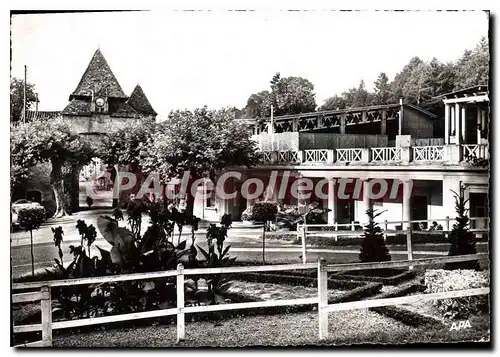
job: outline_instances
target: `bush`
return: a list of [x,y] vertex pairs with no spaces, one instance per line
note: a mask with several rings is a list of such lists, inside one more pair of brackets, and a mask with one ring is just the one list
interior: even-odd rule
[[364,234],[361,243],[359,258],[361,262],[373,262],[390,261],[391,257],[385,242],[383,232],[376,221],[374,220],[384,212],[376,212],[372,207],[366,210],[369,221],[364,228]]
[[[427,270],[424,279],[427,293],[434,293],[458,290],[462,290],[485,287],[489,286],[489,271],[476,271],[468,269],[458,270],[450,270],[438,269],[436,270]],[[433,301],[433,305],[437,307],[439,311],[441,311],[445,317],[452,319],[465,319],[480,312],[488,310],[488,295],[480,295],[478,296],[464,297],[458,298],[438,300]]]
[[42,206],[35,206],[33,207],[29,207],[20,209],[18,213],[18,219],[19,225],[23,230],[29,231],[38,229],[41,224],[46,220],[46,209]]

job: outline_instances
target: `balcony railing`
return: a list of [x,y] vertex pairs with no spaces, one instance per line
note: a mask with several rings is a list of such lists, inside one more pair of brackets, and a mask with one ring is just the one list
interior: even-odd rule
[[304,150],[305,157],[304,158],[304,162],[309,163],[318,163],[327,162],[328,160],[328,152],[329,150],[324,149],[321,149],[317,150]]
[[341,163],[350,162],[361,162],[362,160],[362,149],[356,148],[350,149],[352,148],[349,148],[345,149],[336,149],[337,157],[337,162]]
[[292,165],[307,165],[311,164],[344,165],[347,163],[360,164],[381,164],[385,163],[400,164],[404,164],[415,163],[420,164],[445,163],[458,164],[461,162],[469,162],[481,160],[485,160],[489,159],[488,145],[484,144],[478,145],[460,145],[398,147],[367,148],[329,149],[304,150],[292,151],[273,151],[263,152],[263,164]]
[[412,146],[413,152],[413,161],[445,161],[445,146]]
[[400,162],[402,161],[401,156],[401,148],[395,147],[384,147],[382,148],[373,148],[371,149],[372,157],[372,161],[375,162]]
[[489,159],[489,155],[488,146],[487,144],[474,144],[470,145],[466,144],[462,146],[463,151],[462,153],[463,157],[467,159],[473,158],[478,159]]

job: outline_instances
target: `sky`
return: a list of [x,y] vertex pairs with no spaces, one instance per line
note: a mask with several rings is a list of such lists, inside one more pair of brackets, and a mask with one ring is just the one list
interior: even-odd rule
[[146,12],[80,13],[13,15],[11,19],[11,41],[12,49],[11,76],[22,78],[27,65],[28,82],[34,83],[40,99],[39,110],[62,110],[68,103],[68,97],[75,89],[96,49],[100,48],[125,93],[130,94],[136,84],[140,84],[161,119],[174,109],[192,109],[206,105],[212,109],[230,105],[243,109],[250,94],[269,88],[269,81],[277,71],[283,76],[302,76],[314,83],[317,104],[321,105],[326,98],[357,86],[362,78],[370,91],[379,72],[386,72],[391,80],[414,55],[428,61],[435,57],[444,62],[456,60],[467,49],[472,49],[482,36],[488,36],[488,14],[480,11],[458,12],[391,12],[358,11],[354,12],[324,11],[292,12],[275,10],[248,12],[209,11],[187,12],[170,10]]

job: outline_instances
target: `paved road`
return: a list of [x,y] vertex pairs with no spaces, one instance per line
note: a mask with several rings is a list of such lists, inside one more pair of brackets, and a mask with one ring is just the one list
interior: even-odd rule
[[[103,214],[109,214],[109,210],[97,210],[80,212],[70,217],[54,221],[49,221],[38,230],[33,233],[34,247],[35,268],[40,268],[52,265],[58,256],[57,250],[54,246],[52,237],[51,226],[63,226],[64,235],[63,248],[65,262],[71,261],[69,250],[69,245],[80,245],[80,239],[76,226],[76,219],[84,219],[87,224],[97,225],[97,218]],[[241,260],[253,260],[258,261],[262,258],[261,226],[243,226],[238,222],[229,231],[227,243],[231,245],[231,252]],[[30,237],[28,232],[16,232],[11,234],[11,251],[12,273],[15,278],[31,271]],[[359,245],[352,246],[341,246],[324,248],[312,247],[307,248],[307,255],[308,261],[315,261],[320,255],[329,261],[336,262],[357,261],[359,253]],[[300,262],[301,247],[288,242],[270,239],[266,241],[266,261],[271,262]],[[446,255],[448,246],[439,245],[414,245],[413,254],[415,258],[423,258],[433,256]],[[394,261],[407,258],[406,246],[402,245],[390,247]],[[201,226],[196,235],[196,244],[206,248],[205,229]],[[108,250],[112,247],[104,240],[98,230],[98,236],[94,245]],[[144,217],[142,225],[143,232],[148,228],[148,217]],[[191,235],[189,230],[182,233],[182,239],[190,239]],[[487,251],[487,245],[478,243],[478,251]],[[91,255],[98,254],[98,250],[95,247]]]

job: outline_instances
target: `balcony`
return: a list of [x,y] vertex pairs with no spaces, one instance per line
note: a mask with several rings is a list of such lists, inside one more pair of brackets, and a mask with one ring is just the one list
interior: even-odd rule
[[268,165],[337,165],[344,166],[348,164],[359,165],[381,165],[432,164],[450,165],[464,163],[476,163],[479,161],[485,161],[489,159],[489,148],[487,144],[471,144],[469,145],[454,145],[394,147],[352,148],[326,149],[313,149],[278,151],[269,151],[263,152],[263,164]]

